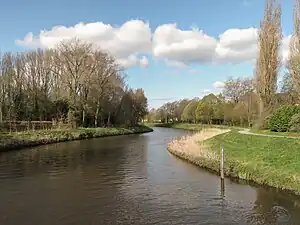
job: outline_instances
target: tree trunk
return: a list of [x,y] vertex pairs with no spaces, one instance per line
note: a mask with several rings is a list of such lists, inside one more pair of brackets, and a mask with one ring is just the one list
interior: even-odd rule
[[1,104],[0,109],[0,122],[2,125],[3,121],[3,110],[2,112],[3,108]]
[[85,106],[83,106],[82,115],[82,126],[85,127],[86,123],[86,115]]
[[107,124],[109,127],[111,123],[110,122],[111,117],[111,113],[109,112],[107,123]]
[[95,115],[94,119],[94,123],[95,127],[98,127],[98,117],[100,109],[100,101],[98,100],[97,102]]

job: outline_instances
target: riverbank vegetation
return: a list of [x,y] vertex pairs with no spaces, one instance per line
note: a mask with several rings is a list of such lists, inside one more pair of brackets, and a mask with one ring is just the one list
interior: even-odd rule
[[26,147],[31,147],[39,145],[48,144],[66,141],[87,139],[94,138],[110,136],[123,135],[142,133],[150,132],[153,130],[146,126],[138,126],[123,128],[88,128],[66,129],[60,129],[44,130],[30,131],[16,132],[8,133],[10,132],[0,134],[0,152],[3,151],[21,148]]
[[229,129],[227,128],[234,129],[244,129],[241,127],[231,127],[224,125],[207,124],[203,124],[197,123],[198,124],[188,123],[145,123],[144,125],[151,127],[161,127],[177,129],[192,130],[199,131],[203,129],[210,128]]
[[3,53],[0,57],[0,150],[46,143],[51,143],[59,141],[80,139],[93,137],[151,131],[151,129],[138,125],[147,113],[147,99],[142,89],[130,89],[126,83],[124,70],[113,57],[98,47],[75,38],[70,40],[64,40],[52,49],[41,49],[18,53]]
[[224,129],[208,128],[210,129],[204,129],[197,134],[177,140],[172,141],[168,146],[168,150],[172,153],[195,164],[209,169],[216,172],[219,172],[221,146],[224,146],[225,158],[224,170],[227,176],[253,181],[259,184],[267,185],[281,189],[292,191],[298,194],[300,193],[300,176],[299,172],[300,166],[299,162],[300,156],[299,148],[300,144],[299,139],[294,139],[270,137],[266,137],[240,134],[236,131],[231,131]]

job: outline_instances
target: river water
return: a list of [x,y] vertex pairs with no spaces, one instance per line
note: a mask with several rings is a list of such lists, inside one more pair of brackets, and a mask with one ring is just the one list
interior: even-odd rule
[[300,224],[300,199],[296,197],[270,189],[261,188],[225,180],[225,195],[221,194],[219,177],[175,157],[166,151],[166,145],[171,140],[187,133],[182,130],[163,128],[155,128],[153,133],[68,142],[3,153],[0,153],[0,225],[79,225],[134,224],[138,225],[159,224],[185,225],[192,224],[209,224],[213,225],[226,224]]

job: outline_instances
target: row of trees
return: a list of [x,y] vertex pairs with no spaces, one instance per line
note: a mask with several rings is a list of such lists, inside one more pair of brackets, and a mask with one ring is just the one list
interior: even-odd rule
[[[260,97],[256,92],[254,86],[254,81],[248,77],[243,79],[239,78],[236,79],[230,78],[226,81],[222,92],[217,95],[211,93],[202,98],[186,99],[166,103],[158,109],[151,109],[147,117],[147,120],[153,122],[182,122],[195,123],[218,124],[245,126],[251,126],[256,123],[260,116]],[[295,104],[294,98],[291,98],[290,94],[286,87],[289,84],[285,81],[282,85],[281,91],[274,96],[275,101],[277,106],[284,104]]]
[[254,124],[261,128],[267,126],[267,122],[270,115],[282,104],[297,104],[300,99],[300,4],[300,0],[295,0],[294,15],[294,31],[290,43],[290,52],[289,57],[284,67],[286,71],[281,89],[278,86],[278,76],[282,67],[281,63],[280,50],[282,40],[281,19],[281,5],[275,0],[266,0],[266,5],[263,19],[258,32],[258,45],[259,49],[253,78],[239,79],[230,79],[225,82],[225,86],[221,94],[217,96],[213,94],[206,96],[201,99],[196,98],[191,100],[186,99],[165,104],[158,109],[151,110],[147,118],[152,121],[159,120],[164,122],[175,121],[200,122],[209,123],[219,123],[239,125],[250,125]]
[[13,121],[48,121],[55,120],[70,124],[74,127],[79,126],[106,126],[119,124],[130,125],[136,124],[147,114],[147,99],[142,89],[133,90],[127,87],[125,80],[125,75],[123,69],[118,65],[113,57],[107,53],[96,48],[92,45],[77,39],[70,40],[61,42],[55,49],[43,50],[39,49],[35,51],[20,53],[4,53],[0,58],[0,124]]

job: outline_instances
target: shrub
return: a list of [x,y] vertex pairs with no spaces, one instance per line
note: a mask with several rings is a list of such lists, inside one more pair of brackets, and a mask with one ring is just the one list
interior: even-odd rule
[[296,113],[298,114],[294,114],[291,119],[289,125],[291,133],[292,132],[300,132],[300,113]]
[[285,132],[289,130],[291,125],[291,120],[294,115],[300,113],[300,107],[298,106],[296,106],[284,105],[275,110],[273,114],[270,116],[269,123],[269,128],[273,131],[281,132]]

